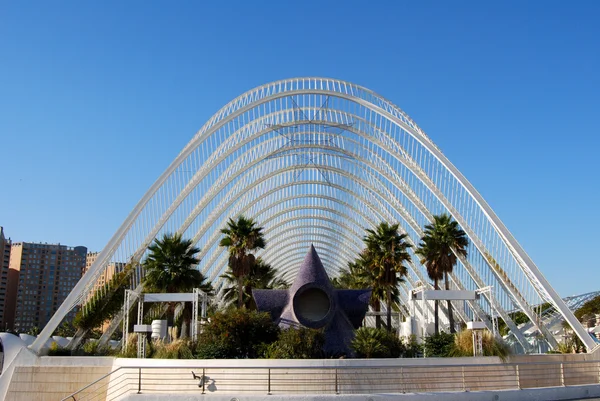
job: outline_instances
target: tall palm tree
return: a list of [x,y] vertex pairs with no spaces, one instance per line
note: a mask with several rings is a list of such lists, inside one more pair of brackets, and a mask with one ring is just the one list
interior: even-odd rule
[[[381,328],[381,317],[379,313],[381,310],[381,300],[386,300],[386,292],[382,281],[378,276],[378,269],[374,267],[367,249],[364,249],[354,261],[348,263],[348,267],[344,269],[340,269],[338,277],[332,279],[332,284],[335,288],[344,289],[360,289],[371,288],[371,295],[369,303],[373,310],[376,314],[375,319],[377,328]],[[392,296],[394,301],[398,300],[397,294]]]
[[[428,277],[433,281],[435,290],[439,290],[439,281],[443,279],[444,275],[437,262],[437,256],[438,248],[436,243],[430,237],[423,237],[418,249],[417,248],[416,253],[420,258],[420,263],[426,267]],[[435,334],[439,334],[439,306],[437,298],[434,302],[434,328]]]
[[[243,284],[243,305],[248,309],[255,309],[255,303],[253,302],[252,289],[283,289],[289,287],[289,283],[277,275],[277,269],[272,268],[272,266],[266,263],[261,258],[257,258],[255,263],[250,272],[244,279]],[[238,290],[237,286],[238,282],[230,267],[221,277],[233,285],[224,289],[223,298],[228,305],[234,302],[238,299]]]
[[407,272],[404,262],[410,260],[410,255],[407,250],[412,246],[406,242],[407,234],[401,234],[398,232],[399,224],[390,224],[386,222],[381,222],[374,230],[367,229],[367,235],[363,238],[366,245],[366,259],[368,260],[370,269],[374,277],[374,283],[376,284],[373,288],[374,292],[382,292],[385,298],[387,309],[387,328],[391,332],[391,317],[394,289],[397,291],[398,284],[402,281]]
[[232,275],[236,279],[238,287],[238,307],[243,308],[243,290],[245,277],[249,274],[256,261],[255,256],[249,252],[264,248],[266,244],[262,231],[263,227],[258,227],[253,219],[244,217],[242,214],[236,221],[231,218],[227,223],[227,227],[220,231],[226,236],[220,240],[220,246],[228,247],[229,255],[229,265]]
[[[150,292],[172,293],[179,292],[190,292],[195,288],[199,288],[208,294],[213,294],[212,284],[206,282],[206,278],[196,267],[200,260],[195,256],[200,250],[192,244],[191,240],[182,238],[181,234],[175,234],[166,234],[161,238],[156,238],[153,244],[148,248],[149,253],[143,263],[146,273],[144,279],[144,290]],[[173,315],[175,304],[170,303],[167,313],[167,318],[171,326],[173,322]],[[184,318],[189,327],[189,315],[185,313]]]
[[[425,226],[424,234],[420,246],[418,253],[422,258],[421,262],[425,264],[429,272],[430,266],[435,272],[434,276],[437,277],[436,284],[438,279],[443,277],[446,291],[450,289],[448,276],[452,273],[453,269],[457,262],[458,256],[466,257],[467,253],[468,241],[466,233],[462,230],[456,221],[449,215],[445,213],[433,216],[433,222]],[[454,321],[450,299],[447,302],[449,323],[451,333],[455,332]],[[439,331],[436,327],[436,333]]]

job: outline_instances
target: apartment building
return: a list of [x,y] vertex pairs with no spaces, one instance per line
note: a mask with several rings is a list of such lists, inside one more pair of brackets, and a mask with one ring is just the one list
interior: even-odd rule
[[[8,327],[20,331],[25,331],[34,326],[42,329],[81,277],[86,267],[87,248],[82,246],[73,247],[57,244],[49,244],[18,242],[11,245],[9,268],[18,272],[18,284],[16,288],[16,305],[12,311],[14,318],[14,327]],[[77,311],[73,310],[66,318],[71,320]]]
[[6,321],[5,310],[14,310],[16,293],[16,286],[18,279],[18,273],[10,270],[9,267],[11,244],[11,240],[6,238],[2,227],[0,225],[0,331],[6,330],[9,326],[12,327],[13,322]]
[[[125,263],[110,263],[106,268],[99,276],[94,286],[94,290],[102,287],[112,279],[115,274],[122,272],[125,267]],[[93,252],[86,255],[86,264],[84,274],[89,270],[97,258],[100,252]],[[93,293],[89,295],[91,297]]]

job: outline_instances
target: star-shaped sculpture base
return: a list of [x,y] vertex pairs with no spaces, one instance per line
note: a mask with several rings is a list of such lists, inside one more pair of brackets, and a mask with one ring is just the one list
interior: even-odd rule
[[354,336],[354,330],[359,328],[368,308],[371,293],[371,289],[357,290],[339,290],[334,288],[313,245],[312,244],[307,254],[290,289],[286,290],[253,290],[253,295],[259,311],[269,312],[273,320],[282,328],[295,327],[306,327],[324,330],[325,338],[324,352],[329,356],[351,354],[350,344]]

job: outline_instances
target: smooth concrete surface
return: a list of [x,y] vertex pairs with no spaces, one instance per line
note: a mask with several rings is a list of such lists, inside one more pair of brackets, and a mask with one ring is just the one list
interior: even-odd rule
[[2,356],[3,358],[1,366],[5,367],[9,367],[12,362],[16,357],[22,348],[27,346],[26,342],[21,338],[12,334],[8,333],[0,333],[0,342],[2,342],[3,351],[4,351]]
[[471,392],[456,392],[389,394],[334,395],[263,395],[259,396],[247,395],[170,395],[148,394],[132,394],[125,397],[123,401],[163,401],[167,400],[180,401],[197,401],[209,399],[213,401],[333,401],[342,398],[346,401],[401,401],[405,400],[426,401],[442,400],[447,401],[520,401],[524,400],[533,401],[561,401],[587,399],[600,397],[600,385],[587,385],[582,386],[517,390]]
[[[2,372],[0,375],[0,400],[6,400],[8,389],[12,380],[14,371],[16,366],[27,366],[35,364],[38,357],[26,348],[25,343],[18,337],[5,333],[0,333],[5,351],[3,358]],[[11,337],[7,339],[3,337],[4,334]],[[11,344],[8,351],[6,348],[7,344]]]
[[[57,401],[91,383],[111,371],[113,367],[114,357],[37,357],[27,349],[23,348],[8,370],[0,376],[0,399],[7,401]],[[92,389],[97,390],[104,384],[104,394],[108,385],[108,377],[105,382]]]

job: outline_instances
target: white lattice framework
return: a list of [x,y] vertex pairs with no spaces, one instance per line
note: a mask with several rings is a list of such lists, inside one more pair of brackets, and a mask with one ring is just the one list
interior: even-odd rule
[[[527,339],[510,318],[508,311],[523,310],[552,347],[556,345],[556,339],[541,322],[533,306],[548,302],[563,315],[590,350],[596,345],[526,253],[476,190],[416,124],[394,104],[365,88],[340,80],[320,78],[296,78],[269,83],[244,93],[221,109],[203,126],[142,198],[44,329],[31,348],[38,352],[67,313],[85,300],[92,291],[97,278],[110,264],[142,260],[149,244],[164,233],[179,232],[194,241],[201,249],[199,269],[219,288],[227,261],[226,250],[218,246],[221,231],[228,218],[243,214],[253,218],[264,227],[268,246],[257,255],[278,269],[286,279],[292,280],[310,244],[314,244],[329,274],[333,276],[361,251],[365,227],[370,229],[382,221],[398,222],[412,244],[417,246],[424,227],[436,213],[449,212],[469,236],[468,258],[460,257],[451,279],[452,289],[473,290],[489,287],[494,289],[465,307],[453,305],[460,319],[467,320],[476,317],[491,325],[489,316],[497,316],[504,320],[524,349],[530,349]],[[400,286],[400,297],[406,303],[412,289],[429,281],[425,270],[413,253],[406,282]],[[145,273],[139,265],[132,280],[132,289],[137,289]]]

